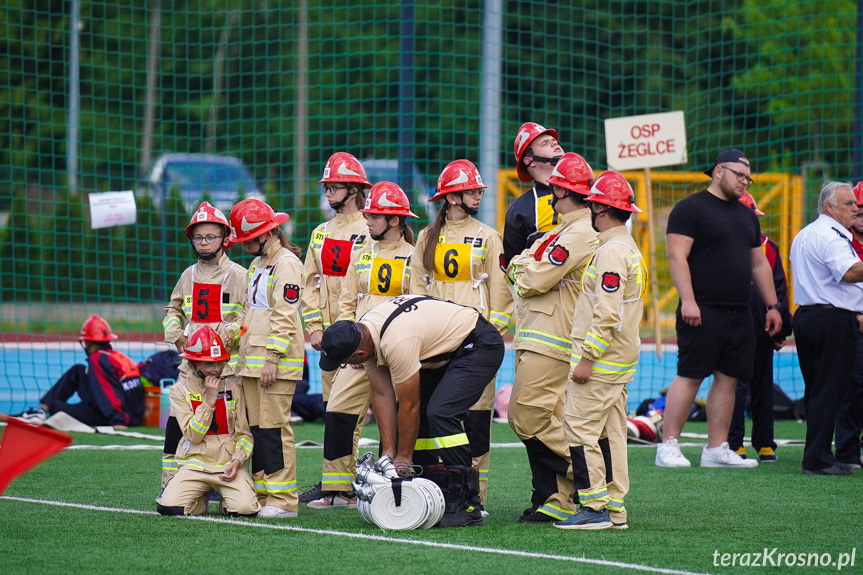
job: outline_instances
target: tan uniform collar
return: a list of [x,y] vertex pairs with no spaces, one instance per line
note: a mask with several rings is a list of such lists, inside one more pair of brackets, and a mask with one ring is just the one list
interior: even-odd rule
[[560,223],[566,225],[578,221],[584,220],[589,221],[590,219],[590,209],[577,209],[572,211],[565,214],[560,214]]
[[599,243],[603,243],[614,238],[614,237],[628,234],[625,224],[621,224],[621,225],[613,227],[602,232],[598,236]]

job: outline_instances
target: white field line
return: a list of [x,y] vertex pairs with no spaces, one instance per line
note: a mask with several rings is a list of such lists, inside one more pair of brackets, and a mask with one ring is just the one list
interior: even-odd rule
[[[614,567],[642,572],[659,573],[673,575],[710,575],[703,573],[656,567],[646,565],[580,557],[531,552],[495,548],[453,544],[390,536],[306,528],[291,525],[251,522],[247,520],[201,516],[190,516],[183,519],[227,524],[245,527],[311,533],[327,536],[395,543],[399,545],[411,545],[460,551],[529,558]],[[148,511],[105,507],[56,501],[4,496],[0,499],[94,511],[159,516],[155,511]],[[414,537],[421,532],[411,531]]]

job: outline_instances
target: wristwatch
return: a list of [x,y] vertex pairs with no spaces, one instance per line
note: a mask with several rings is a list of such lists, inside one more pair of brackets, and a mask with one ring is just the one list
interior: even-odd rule
[[777,303],[766,307],[768,311],[773,310],[778,310],[781,308],[781,304],[779,303]]

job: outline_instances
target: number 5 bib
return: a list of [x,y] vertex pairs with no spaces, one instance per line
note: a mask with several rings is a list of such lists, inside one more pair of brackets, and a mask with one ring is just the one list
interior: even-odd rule
[[471,280],[471,260],[472,244],[440,243],[436,246],[435,255],[435,268],[434,279],[437,281],[448,282],[462,282]]

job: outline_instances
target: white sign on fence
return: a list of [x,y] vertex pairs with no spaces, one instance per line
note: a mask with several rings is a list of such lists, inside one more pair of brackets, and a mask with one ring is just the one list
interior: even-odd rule
[[687,162],[686,139],[686,131],[683,111],[605,119],[606,150],[608,166],[612,169],[618,171],[683,164]]
[[136,223],[136,207],[134,195],[132,191],[91,193],[89,197],[91,220],[91,229],[95,229],[132,224]]

